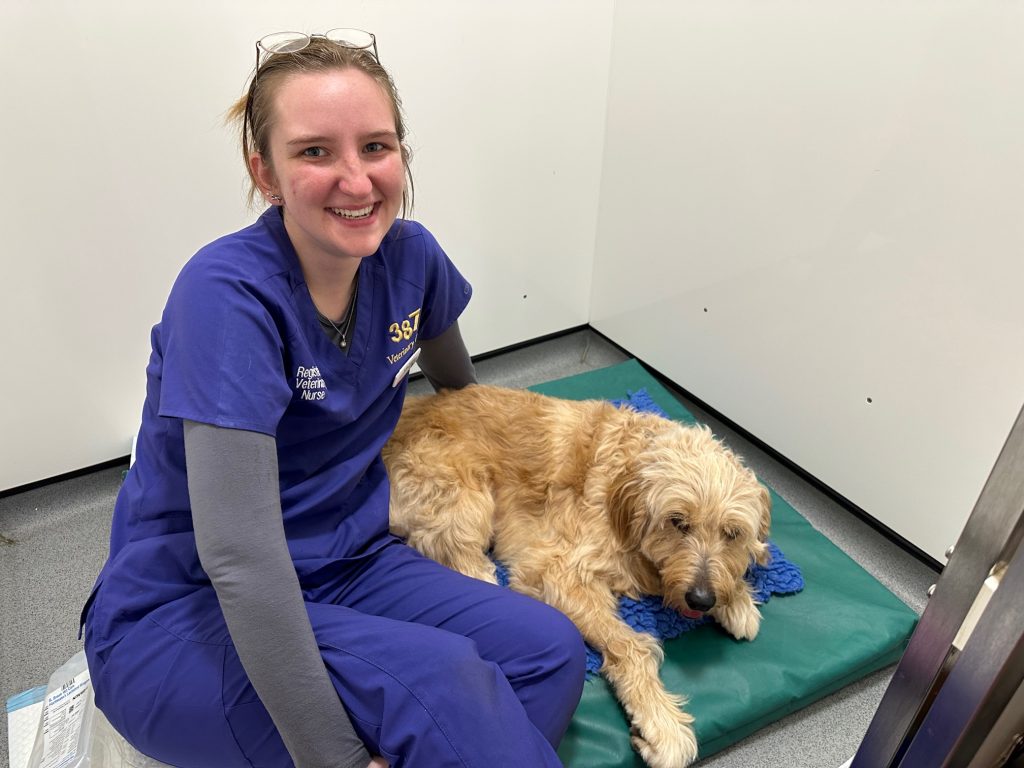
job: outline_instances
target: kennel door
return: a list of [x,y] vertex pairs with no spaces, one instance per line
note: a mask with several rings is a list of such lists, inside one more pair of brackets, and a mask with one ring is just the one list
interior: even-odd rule
[[[1019,692],[1024,678],[1024,577],[1024,412],[1023,408],[955,548],[950,549],[948,562],[853,761],[852,768],[974,767],[979,750],[993,748],[986,740],[990,732],[999,732],[1019,708]],[[1011,727],[993,765],[1014,764],[1020,753],[1020,729]]]

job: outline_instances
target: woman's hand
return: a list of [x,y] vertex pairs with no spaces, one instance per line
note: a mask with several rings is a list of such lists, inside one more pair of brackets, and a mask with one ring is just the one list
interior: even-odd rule
[[370,763],[367,768],[389,768],[389,763],[382,757],[377,756],[372,758]]

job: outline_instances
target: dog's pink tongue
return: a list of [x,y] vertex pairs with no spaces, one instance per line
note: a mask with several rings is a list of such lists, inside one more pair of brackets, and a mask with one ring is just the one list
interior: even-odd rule
[[683,616],[689,619],[699,619],[703,617],[703,613],[695,611],[688,609],[683,609],[681,612]]

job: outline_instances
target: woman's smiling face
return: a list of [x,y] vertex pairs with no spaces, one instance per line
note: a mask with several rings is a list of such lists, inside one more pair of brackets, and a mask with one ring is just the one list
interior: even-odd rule
[[290,75],[278,85],[274,98],[274,114],[270,134],[270,158],[255,154],[250,161],[262,187],[283,198],[285,228],[304,267],[317,266],[330,267],[337,259],[352,258],[359,259],[373,254],[400,212],[405,188],[405,168],[392,105],[381,86],[367,74],[353,68]]

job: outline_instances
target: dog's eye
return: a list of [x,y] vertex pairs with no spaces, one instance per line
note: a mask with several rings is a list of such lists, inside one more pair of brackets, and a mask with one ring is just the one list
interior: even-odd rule
[[735,529],[728,528],[723,530],[723,534],[727,539],[731,540],[735,540],[739,538],[741,534],[739,530]]
[[671,521],[674,527],[678,530],[683,533],[688,533],[690,529],[689,523],[683,518],[673,517]]

